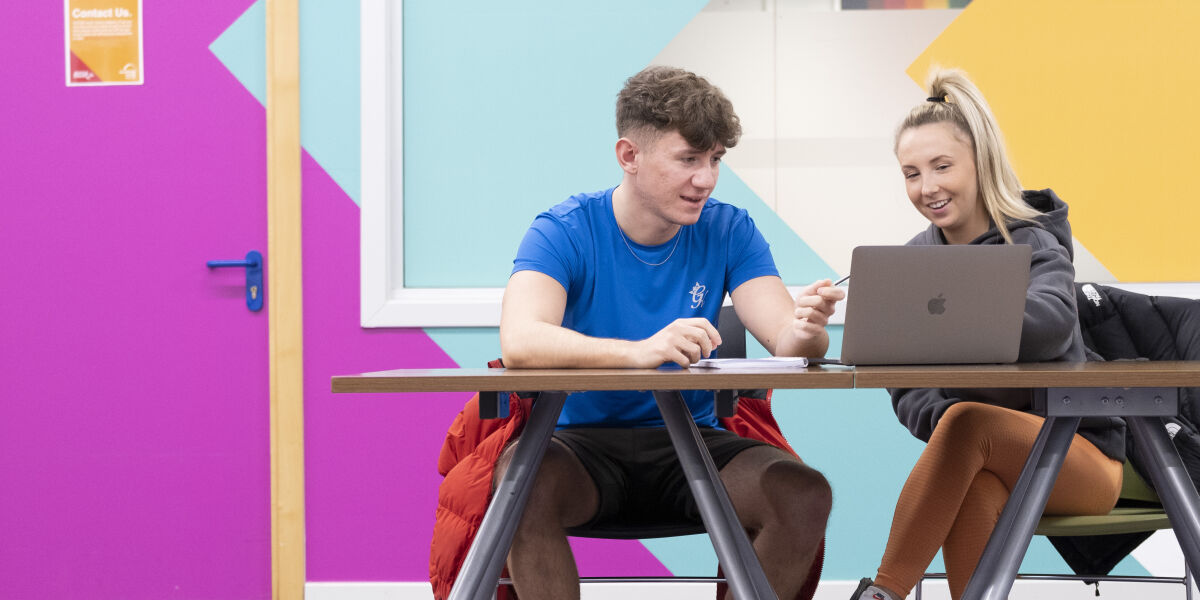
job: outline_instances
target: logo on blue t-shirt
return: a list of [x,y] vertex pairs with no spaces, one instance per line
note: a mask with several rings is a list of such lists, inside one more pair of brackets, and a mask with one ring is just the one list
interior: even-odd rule
[[707,287],[698,282],[696,282],[690,292],[692,300],[691,308],[695,309],[703,306],[705,296],[707,292]]

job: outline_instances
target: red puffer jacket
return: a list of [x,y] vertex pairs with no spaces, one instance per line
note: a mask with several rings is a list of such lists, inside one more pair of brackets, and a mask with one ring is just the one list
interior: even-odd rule
[[[521,433],[529,414],[532,399],[513,394],[509,397],[509,417],[502,419],[479,419],[478,396],[472,398],[455,419],[447,433],[438,461],[438,470],[445,478],[439,489],[437,510],[430,555],[430,579],[436,600],[443,600],[448,597],[457,574],[480,525],[490,499],[494,465],[505,445]],[[769,390],[761,397],[740,396],[735,416],[721,420],[722,427],[739,435],[769,443],[796,455],[784,438],[770,410]],[[823,562],[824,542],[810,568],[809,578],[796,600],[812,600],[819,579]],[[497,600],[510,600],[517,597],[510,587],[499,589]]]

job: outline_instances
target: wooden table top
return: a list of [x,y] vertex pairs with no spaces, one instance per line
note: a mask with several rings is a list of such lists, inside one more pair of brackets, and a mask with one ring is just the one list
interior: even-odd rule
[[645,369],[401,369],[332,377],[332,392],[428,392],[459,391],[556,391],[645,390],[692,390],[780,388],[844,389],[853,387],[853,368],[837,366],[801,368]]
[[338,393],[453,392],[495,391],[550,391],[742,389],[772,388],[783,389],[832,389],[906,387],[1155,387],[1200,386],[1200,361],[1115,361],[1080,363],[1032,363],[997,365],[938,365],[782,368],[676,369],[401,369],[332,377],[332,391]]
[[922,365],[900,366],[864,366],[855,368],[855,388],[897,387],[902,388],[925,387],[958,388],[989,387],[1035,388],[1040,387],[1175,387],[1200,386],[1200,361],[1114,361],[1076,363],[1060,362],[993,365]]

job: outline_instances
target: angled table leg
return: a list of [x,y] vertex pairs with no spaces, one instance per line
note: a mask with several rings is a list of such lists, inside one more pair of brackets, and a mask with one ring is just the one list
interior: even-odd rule
[[1047,416],[1024,466],[963,595],[963,600],[1002,600],[1008,597],[1020,564],[1026,552],[1079,423],[1080,417],[1063,417]]
[[737,517],[727,493],[695,423],[680,393],[655,391],[654,395],[704,523],[734,597],[740,600],[761,599],[777,600],[776,596],[769,583],[747,536]]
[[1126,419],[1135,437],[1135,441],[1148,449],[1147,455],[1149,459],[1148,469],[1155,489],[1159,496],[1180,544],[1191,572],[1195,573],[1200,566],[1200,504],[1195,487],[1166,431],[1160,417],[1127,417]]
[[508,469],[496,488],[492,499],[457,577],[449,598],[453,600],[487,600],[493,597],[514,535],[533,483],[566,398],[567,394],[562,392],[542,392],[535,401],[528,421],[520,437]]
[[1173,526],[1184,533],[1181,539],[1187,554],[1189,544],[1193,549],[1189,561],[1192,565],[1200,555],[1200,510],[1195,491],[1173,447],[1168,442],[1159,417],[1178,414],[1177,390],[1172,388],[1072,388],[1046,388],[1038,395],[1034,405],[1044,410],[1046,419],[1027,461],[963,595],[964,600],[1000,600],[1008,596],[1019,566],[1042,514],[1081,417],[1088,416],[1125,417],[1135,430],[1135,434],[1151,445],[1150,456],[1156,463],[1154,477],[1162,480],[1171,500],[1163,499]]

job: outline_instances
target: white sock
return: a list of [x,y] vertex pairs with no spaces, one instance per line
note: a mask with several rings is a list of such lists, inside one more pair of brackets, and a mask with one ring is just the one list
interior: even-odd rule
[[881,589],[873,585],[871,585],[864,590],[858,600],[903,600],[894,598],[889,594]]

